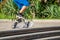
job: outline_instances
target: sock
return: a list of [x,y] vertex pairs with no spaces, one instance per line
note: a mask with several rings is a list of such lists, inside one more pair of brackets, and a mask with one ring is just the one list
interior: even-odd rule
[[24,16],[23,13],[17,13],[17,15],[22,16]]

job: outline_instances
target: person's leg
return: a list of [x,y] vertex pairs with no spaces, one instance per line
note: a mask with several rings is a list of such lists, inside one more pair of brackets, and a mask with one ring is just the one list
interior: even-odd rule
[[24,11],[27,9],[27,6],[23,6],[21,9],[20,11],[19,9],[19,12],[17,16],[18,16],[18,18],[14,24],[14,28],[16,28],[17,24],[21,22],[22,22],[21,16],[22,18],[23,16]]
[[23,18],[24,15],[23,14],[27,8],[27,6],[22,6],[17,15],[17,18]]
[[19,12],[20,13],[24,13],[24,12],[27,8],[27,6],[23,6]]
[[23,14],[24,12],[27,8],[27,6],[22,6],[21,10],[20,8],[18,15],[17,13],[18,18],[14,24],[14,28],[16,28],[17,24],[21,22],[22,22]]

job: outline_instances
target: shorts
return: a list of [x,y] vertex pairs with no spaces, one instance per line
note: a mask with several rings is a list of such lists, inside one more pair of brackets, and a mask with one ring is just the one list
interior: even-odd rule
[[29,6],[29,4],[28,0],[13,0],[14,2],[18,7],[20,9],[24,6]]

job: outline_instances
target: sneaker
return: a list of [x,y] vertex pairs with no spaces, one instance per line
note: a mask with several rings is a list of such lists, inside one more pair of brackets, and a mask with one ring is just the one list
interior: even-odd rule
[[14,26],[13,29],[15,29],[18,23],[19,22],[15,22],[13,26]]
[[32,27],[34,23],[31,21],[25,22],[25,25],[22,27],[25,28],[32,28]]
[[31,22],[25,22],[25,26],[24,24],[23,28],[28,28],[30,23]]

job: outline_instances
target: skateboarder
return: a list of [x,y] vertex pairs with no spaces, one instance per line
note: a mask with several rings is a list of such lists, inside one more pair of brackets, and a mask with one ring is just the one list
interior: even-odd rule
[[[18,6],[19,12],[17,13],[18,19],[17,20],[14,24],[14,28],[16,28],[16,25],[22,21],[21,18],[23,18],[23,14],[26,9],[28,8],[29,4],[28,0],[13,0],[14,3]],[[27,27],[29,23],[30,22],[28,22]]]

